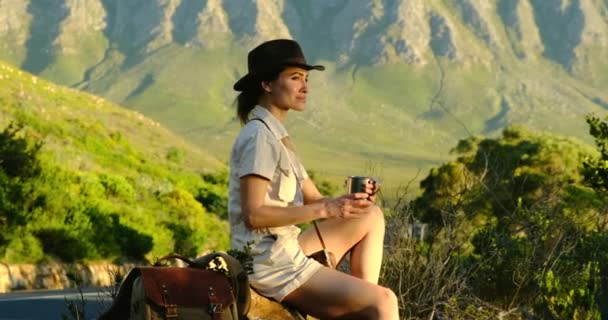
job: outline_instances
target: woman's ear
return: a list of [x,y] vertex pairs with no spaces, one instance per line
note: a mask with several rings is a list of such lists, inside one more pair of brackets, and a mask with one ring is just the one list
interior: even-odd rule
[[267,93],[271,93],[272,91],[269,81],[262,81],[261,84],[261,86],[264,92]]

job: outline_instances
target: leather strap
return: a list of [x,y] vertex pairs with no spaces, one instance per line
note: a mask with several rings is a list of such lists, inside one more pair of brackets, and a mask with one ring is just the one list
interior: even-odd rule
[[322,246],[323,250],[326,250],[326,247],[322,237],[319,229],[317,225],[316,221],[313,221],[313,224],[318,237]]
[[333,269],[335,269],[336,265],[335,267],[332,263],[332,260],[327,250],[323,239],[319,229],[317,225],[316,221],[313,220],[313,225],[322,246],[328,266],[329,267]]

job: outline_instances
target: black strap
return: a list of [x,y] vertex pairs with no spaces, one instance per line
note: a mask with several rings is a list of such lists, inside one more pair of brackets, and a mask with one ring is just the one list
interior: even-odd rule
[[259,118],[253,118],[248,121],[248,122],[256,120],[262,122],[267,129],[272,132],[272,131],[268,125],[265,121]]
[[328,266],[329,267],[333,269],[337,266],[333,266],[332,261],[332,260],[330,257],[329,253],[326,248],[324,241],[322,237],[319,229],[315,220],[313,220],[313,225],[316,231],[318,237],[322,246]]

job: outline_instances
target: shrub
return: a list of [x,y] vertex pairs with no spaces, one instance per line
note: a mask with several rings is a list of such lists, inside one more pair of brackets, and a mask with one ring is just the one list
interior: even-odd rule
[[173,251],[190,256],[196,256],[200,251],[206,239],[206,230],[204,222],[206,218],[204,208],[194,198],[190,193],[182,189],[177,188],[160,196],[160,200],[167,213],[167,219],[163,223],[167,228],[173,232],[173,237],[175,240]]
[[12,123],[0,133],[0,171],[4,172],[8,177],[13,178],[26,179],[35,177],[39,175],[41,170],[38,158],[38,154],[42,144],[38,142],[33,143],[20,136],[23,126]]
[[95,248],[90,243],[83,241],[69,229],[65,228],[46,228],[35,231],[35,235],[43,246],[44,253],[56,257],[62,261],[70,263],[82,260],[90,256],[97,256],[91,252],[96,252]]
[[[608,263],[600,245],[594,246],[584,245],[594,232],[605,232],[608,221],[606,201],[600,190],[588,188],[582,175],[584,159],[594,159],[596,154],[592,148],[577,141],[548,134],[530,132],[522,128],[511,127],[504,130],[502,137],[495,139],[472,138],[460,142],[454,150],[458,156],[455,160],[433,169],[421,183],[423,194],[413,202],[415,216],[431,226],[430,250],[435,253],[448,252],[449,261],[459,263],[452,267],[467,275],[465,284],[471,293],[498,308],[510,310],[514,308],[533,309],[548,318],[595,317],[607,290],[594,284],[599,279],[605,283],[608,273],[604,266]],[[569,300],[578,301],[578,306],[571,304]]]
[[97,244],[99,257],[121,257],[141,261],[145,259],[145,255],[152,250],[153,244],[152,237],[121,223],[119,215],[115,213],[107,214],[100,212],[95,208],[91,208],[87,212],[93,227],[91,230],[86,230],[89,234],[89,241],[93,244]]
[[[32,202],[32,191],[30,187],[31,181],[40,175],[41,167],[38,155],[42,144],[38,142],[35,143],[21,136],[22,126],[12,123],[0,133],[0,254],[5,254],[9,244],[15,236],[16,229],[27,224],[29,218],[27,208]],[[22,250],[21,243],[12,242],[11,260],[17,258],[22,253],[13,254]],[[35,246],[34,249],[33,256],[37,255]]]
[[219,217],[226,219],[228,218],[227,204],[228,202],[227,190],[227,186],[211,184],[207,183],[202,183],[199,187],[197,191],[195,199],[202,204],[207,211],[215,214]]
[[[547,272],[540,280],[541,295],[537,299],[535,310],[546,319],[551,318],[563,319],[598,320],[602,319],[596,300],[600,290],[600,271],[597,263],[593,262],[584,263],[583,269],[574,276],[567,278],[557,276],[551,271]],[[563,280],[569,281],[569,285],[564,285]]]
[[100,183],[104,186],[107,196],[121,198],[125,200],[134,200],[135,196],[135,191],[132,185],[122,176],[115,175],[109,174],[100,174],[99,177]]
[[8,263],[18,263],[26,261],[31,262],[35,262],[41,260],[44,255],[43,249],[39,239],[32,234],[28,232],[23,228],[20,228],[15,234],[8,244],[6,250],[4,257]]
[[183,163],[184,157],[185,156],[183,151],[175,147],[170,147],[167,152],[166,157],[166,159],[177,164],[179,164]]

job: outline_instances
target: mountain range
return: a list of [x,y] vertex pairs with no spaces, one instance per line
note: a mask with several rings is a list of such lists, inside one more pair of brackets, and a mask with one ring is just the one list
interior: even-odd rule
[[225,161],[239,126],[234,114],[232,83],[246,72],[246,53],[258,43],[273,38],[293,38],[300,42],[310,62],[325,64],[327,71],[310,73],[311,96],[306,112],[292,115],[286,124],[307,167],[337,181],[346,175],[369,174],[380,176],[388,185],[397,186],[424,174],[425,170],[450,157],[449,151],[460,139],[473,135],[495,135],[507,126],[515,124],[587,139],[585,114],[606,114],[608,99],[608,0],[377,0],[369,1],[323,0],[299,1],[279,0],[0,0],[0,59],[52,81],[95,94],[142,113]]

